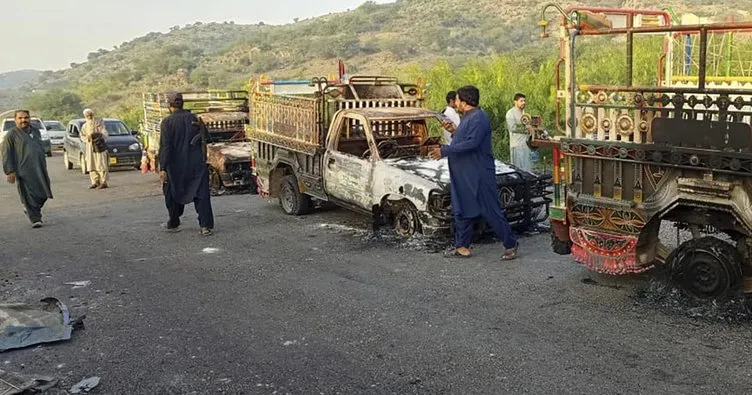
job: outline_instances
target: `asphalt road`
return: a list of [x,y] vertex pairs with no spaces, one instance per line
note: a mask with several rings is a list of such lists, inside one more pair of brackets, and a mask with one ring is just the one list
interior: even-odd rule
[[[368,234],[365,219],[338,209],[296,218],[285,216],[275,203],[245,194],[213,198],[217,232],[208,239],[199,235],[194,211],[188,206],[181,234],[161,233],[159,225],[166,217],[155,176],[132,171],[113,172],[108,190],[87,190],[88,178],[76,170],[64,171],[59,154],[49,160],[55,198],[46,206],[44,229],[30,229],[12,185],[0,184],[0,263],[0,291],[3,301],[34,301],[46,296],[60,297],[76,315],[86,314],[86,330],[76,331],[70,341],[1,353],[0,370],[56,376],[64,389],[90,375],[103,378],[93,394],[373,394],[630,393],[747,393],[752,386],[749,326],[714,322],[658,310],[635,299],[635,292],[646,283],[642,277],[614,278],[595,275],[548,250],[548,234],[524,238],[519,260],[501,263],[499,244],[478,245],[471,260],[450,260],[417,244],[378,240]],[[90,286],[74,289],[64,282],[91,280]]]

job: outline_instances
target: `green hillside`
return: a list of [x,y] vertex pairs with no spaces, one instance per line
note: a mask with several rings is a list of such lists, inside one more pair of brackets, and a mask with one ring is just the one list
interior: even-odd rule
[[[22,103],[45,116],[59,118],[78,117],[82,106],[96,108],[100,114],[120,117],[135,127],[140,115],[140,92],[180,88],[242,88],[251,76],[262,73],[275,78],[308,78],[335,73],[337,58],[344,58],[349,73],[383,73],[414,76],[428,71],[434,66],[456,74],[460,66],[512,51],[517,51],[509,60],[526,70],[535,70],[544,66],[556,52],[555,41],[539,41],[537,22],[543,1],[533,0],[522,6],[520,2],[509,0],[476,0],[474,4],[449,0],[401,0],[390,4],[365,3],[356,9],[279,26],[265,25],[239,25],[232,22],[174,26],[166,33],[152,33],[108,50],[101,49],[88,54],[88,61],[57,72],[43,72],[36,87],[38,92]],[[720,19],[732,14],[738,19],[747,19],[740,10],[748,9],[746,0],[671,0],[660,4],[673,7],[676,12],[691,12]],[[590,6],[655,8],[654,2],[634,1],[597,0],[588,2]],[[434,78],[453,79],[456,75],[444,76],[431,72]]]

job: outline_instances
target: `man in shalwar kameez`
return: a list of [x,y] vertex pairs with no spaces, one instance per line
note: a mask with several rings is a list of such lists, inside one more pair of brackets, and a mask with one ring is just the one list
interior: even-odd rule
[[169,220],[161,226],[172,232],[179,231],[180,219],[184,212],[184,205],[193,202],[197,213],[200,228],[200,234],[207,236],[212,234],[214,225],[213,211],[211,206],[208,168],[204,157],[202,133],[198,123],[198,119],[189,111],[183,109],[183,95],[175,91],[166,95],[171,114],[162,120],[160,128],[159,158],[160,172]]
[[50,184],[50,180],[47,170],[45,149],[42,144],[40,131],[30,125],[30,113],[24,110],[20,110],[15,113],[15,126],[8,131],[0,144],[0,155],[3,161],[3,170],[7,177],[7,183],[16,184],[21,202],[34,229],[42,226],[42,208],[48,199],[53,199]]
[[84,162],[85,170],[89,173],[91,185],[89,189],[103,189],[108,188],[108,176],[109,164],[108,152],[95,152],[94,148],[95,144],[92,136],[97,133],[101,134],[105,140],[108,136],[107,131],[101,119],[96,119],[91,109],[86,109],[82,112],[86,120],[81,128],[81,140],[85,143]]
[[501,260],[512,260],[517,256],[518,243],[504,214],[498,194],[495,173],[495,163],[492,151],[492,132],[489,116],[479,107],[479,90],[472,86],[466,86],[457,91],[458,107],[463,114],[462,122],[456,130],[450,145],[442,145],[439,153],[432,154],[433,158],[448,157],[450,176],[450,189],[455,231],[455,247],[450,256],[469,257],[475,221],[480,217],[484,218],[502,242],[506,250]]
[[524,114],[526,103],[526,99],[525,95],[521,93],[517,93],[514,97],[514,106],[507,111],[506,118],[507,129],[509,134],[510,152],[511,163],[515,166],[523,170],[532,171],[531,150],[527,144],[529,135],[522,123],[522,117]]

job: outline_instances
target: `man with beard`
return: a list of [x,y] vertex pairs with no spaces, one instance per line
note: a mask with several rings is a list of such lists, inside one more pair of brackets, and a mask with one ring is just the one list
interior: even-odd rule
[[529,135],[522,123],[522,118],[526,104],[526,98],[524,94],[520,93],[516,93],[514,97],[514,106],[506,112],[506,119],[507,129],[509,134],[510,150],[510,156],[512,164],[523,170],[532,171],[531,150],[527,144]]
[[0,145],[0,151],[3,161],[3,170],[7,177],[7,183],[16,184],[21,201],[33,228],[38,228],[42,226],[42,208],[48,199],[53,198],[50,186],[50,180],[47,170],[45,149],[42,143],[40,131],[30,125],[30,113],[26,110],[17,110],[15,114],[15,126],[8,131]]
[[442,145],[440,151],[430,153],[434,159],[448,157],[450,176],[450,191],[455,230],[455,249],[448,255],[456,257],[470,257],[474,223],[481,216],[489,224],[503,243],[506,250],[501,260],[510,260],[517,257],[518,243],[505,217],[497,191],[495,172],[495,163],[492,151],[491,135],[492,131],[489,116],[479,107],[479,90],[473,86],[466,86],[457,90],[457,107],[463,114],[462,122],[456,130],[450,145]]
[[102,119],[95,119],[92,109],[85,109],[83,112],[86,120],[81,129],[81,138],[85,143],[85,153],[84,162],[85,170],[89,172],[91,184],[89,189],[101,189],[108,188],[108,154],[106,144],[107,132]]
[[160,128],[159,159],[160,173],[169,219],[162,226],[169,231],[176,232],[180,230],[180,217],[184,214],[184,205],[193,202],[197,213],[201,235],[207,236],[213,233],[214,221],[210,197],[209,178],[208,171],[203,150],[204,136],[196,116],[183,108],[183,95],[178,92],[172,92],[167,95],[167,100],[171,114],[162,120]]

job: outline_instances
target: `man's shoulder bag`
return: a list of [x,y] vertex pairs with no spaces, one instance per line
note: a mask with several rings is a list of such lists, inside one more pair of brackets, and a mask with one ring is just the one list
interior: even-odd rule
[[107,145],[103,134],[99,132],[96,132],[91,135],[93,150],[96,153],[100,153],[107,152]]

